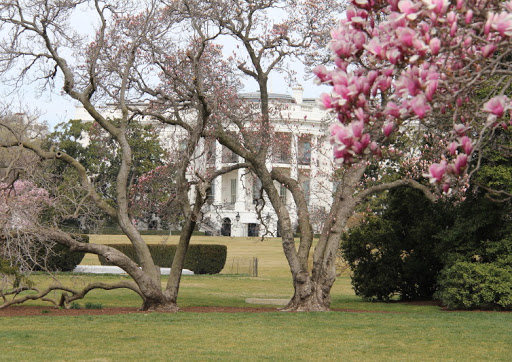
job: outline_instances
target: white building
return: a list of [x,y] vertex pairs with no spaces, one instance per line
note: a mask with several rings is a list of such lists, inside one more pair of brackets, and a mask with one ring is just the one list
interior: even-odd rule
[[[333,122],[325,111],[321,109],[316,100],[303,98],[303,88],[295,88],[292,95],[270,93],[269,97],[271,102],[279,105],[279,116],[274,117],[273,121],[276,135],[281,140],[279,145],[274,145],[267,163],[267,168],[278,168],[299,181],[306,196],[311,214],[314,228],[318,231],[324,216],[332,201],[333,187],[332,176],[334,168],[332,158],[332,148],[326,136],[328,125]],[[263,202],[260,196],[259,181],[245,169],[239,169],[216,178],[213,182],[208,202],[204,207],[203,219],[200,225],[201,230],[214,235],[241,236],[278,236],[277,218],[269,202]],[[197,151],[205,157],[199,157],[193,169],[218,169],[241,161],[238,156],[214,140],[204,143],[204,149]],[[175,147],[183,135],[177,128],[167,127],[161,130],[161,137],[163,144],[170,148]],[[296,222],[295,217],[295,206],[290,192],[283,186],[276,183],[282,198],[289,206],[292,222]],[[74,118],[88,121],[93,120],[83,108],[78,108]],[[259,102],[259,93],[245,93],[240,95],[250,102]],[[106,106],[104,113],[112,112],[111,118],[115,116],[116,111]]]

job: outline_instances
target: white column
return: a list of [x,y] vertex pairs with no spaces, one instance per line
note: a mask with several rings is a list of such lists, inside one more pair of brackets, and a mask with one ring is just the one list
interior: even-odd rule
[[296,133],[292,133],[291,146],[291,166],[290,175],[292,179],[298,180],[298,134]]
[[318,174],[318,140],[317,136],[311,135],[311,156],[310,187],[310,205],[314,205],[317,201],[318,198],[317,193],[318,192],[317,187],[317,182],[316,178]]
[[[214,205],[221,205],[222,203],[222,182],[223,176],[219,176],[213,181],[214,193]],[[221,169],[222,165],[221,159],[222,155],[222,148],[221,144],[217,141],[215,141],[215,169],[217,170]]]
[[245,205],[246,195],[245,188],[246,184],[245,175],[245,171],[242,169],[238,169],[237,172],[237,190],[235,208],[236,211],[245,211]]

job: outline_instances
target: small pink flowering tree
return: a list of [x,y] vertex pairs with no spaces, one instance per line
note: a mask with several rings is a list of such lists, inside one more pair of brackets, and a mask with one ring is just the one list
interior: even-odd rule
[[511,123],[510,75],[512,23],[512,2],[493,1],[403,0],[376,1],[372,0],[353,1],[339,27],[332,31],[331,48],[336,67],[330,70],[323,66],[316,67],[315,72],[320,82],[332,86],[332,93],[322,95],[323,105],[337,114],[339,122],[332,126],[331,133],[335,157],[340,164],[351,164],[374,155],[380,157],[388,148],[393,134],[419,126],[424,132],[441,135],[448,142],[437,163],[431,164],[426,175],[431,183],[439,184],[446,193],[465,174],[471,175],[479,166],[480,149],[499,127],[507,128]]
[[0,183],[0,229],[23,229],[21,228],[37,225],[42,212],[46,208],[51,205],[52,201],[48,193],[45,189],[40,188],[30,181],[18,180],[11,185]]
[[53,201],[46,190],[37,186],[32,182],[24,180],[17,180],[10,184],[0,182],[0,264],[0,295],[5,301],[5,295],[14,289],[21,290],[25,287],[21,281],[29,281],[20,277],[19,271],[28,272],[44,258],[50,254],[53,243],[43,238],[35,239],[26,234],[26,230],[37,228],[44,210],[52,206]]

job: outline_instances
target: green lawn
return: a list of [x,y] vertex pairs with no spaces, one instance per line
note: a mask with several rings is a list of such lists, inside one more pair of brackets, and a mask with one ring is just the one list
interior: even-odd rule
[[[0,360],[97,360],[101,361],[136,360],[410,360],[512,360],[512,313],[482,312],[446,312],[435,306],[421,306],[402,303],[365,303],[351,291],[349,276],[341,276],[334,286],[332,308],[360,310],[360,312],[231,314],[227,313],[189,313],[167,314],[154,313],[107,316],[57,317],[50,313],[35,317],[0,317]],[[179,301],[181,306],[247,306],[245,298],[286,298],[291,296],[293,289],[279,241],[275,239],[260,241],[244,238],[195,238],[194,242],[227,243],[229,255],[227,259],[258,256],[260,263],[260,278],[222,274],[211,276],[184,276]],[[94,291],[79,303],[101,303],[105,306],[140,306],[139,297],[128,291]],[[94,276],[65,274],[60,277],[63,283],[81,285],[90,280],[114,281],[126,277],[112,276]],[[91,242],[115,242],[121,237],[93,236]],[[147,242],[160,242],[163,237],[149,236]],[[95,261],[91,255],[84,262],[89,264]],[[43,276],[37,274],[36,279],[43,280]]]

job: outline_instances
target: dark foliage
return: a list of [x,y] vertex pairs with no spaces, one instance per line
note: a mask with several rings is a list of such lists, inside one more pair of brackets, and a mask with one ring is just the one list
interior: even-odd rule
[[[63,271],[65,272],[72,271],[82,260],[85,254],[84,252],[71,252],[66,246],[56,243],[51,249],[49,253],[47,253],[46,248],[40,248],[40,253],[36,257],[36,262],[33,266],[33,270]],[[75,240],[86,243],[89,243],[89,235],[73,234],[72,236]]]
[[439,241],[433,236],[438,232],[441,225],[445,226],[450,219],[443,204],[433,204],[419,191],[407,188],[400,188],[390,191],[388,196],[383,202],[381,215],[371,217],[358,227],[354,228],[345,236],[341,247],[343,256],[350,266],[353,272],[352,283],[357,294],[368,300],[376,300],[385,301],[396,295],[401,299],[421,299],[430,298],[434,292],[437,274],[442,268],[441,260],[436,252],[436,245]]
[[[198,244],[193,244],[189,246],[185,260],[184,268],[191,270],[196,274],[217,274],[223,269],[226,261],[227,253],[227,247],[224,245]],[[156,265],[163,267],[171,267],[176,250],[177,245],[157,244],[148,245],[151,254]],[[133,260],[138,262],[133,246],[129,244],[112,244],[111,246],[121,251]],[[102,265],[110,265],[100,256],[99,258]]]
[[486,263],[456,262],[455,264],[442,270],[438,281],[439,289],[435,294],[436,298],[442,301],[443,305],[451,309],[475,309],[512,310],[512,265],[505,265],[496,262]]

